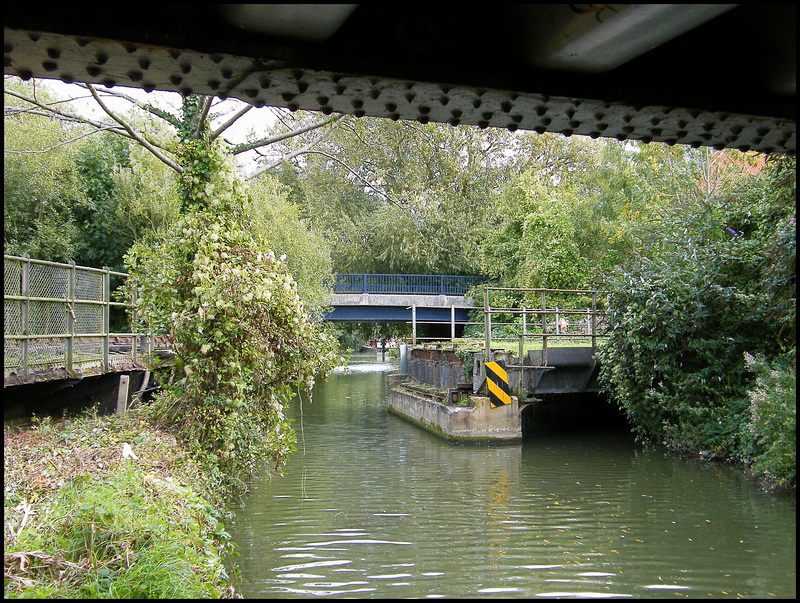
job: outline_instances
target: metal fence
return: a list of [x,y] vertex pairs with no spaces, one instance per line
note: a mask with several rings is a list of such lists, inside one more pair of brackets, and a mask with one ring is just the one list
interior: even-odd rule
[[333,294],[395,294],[463,296],[472,288],[485,282],[487,278],[478,276],[420,275],[385,274],[337,274],[333,287]]
[[[114,364],[124,360],[110,354],[111,337],[128,337],[135,341],[136,335],[132,333],[111,333],[109,326],[112,306],[125,307],[126,302],[112,301],[110,282],[113,274],[124,278],[127,274],[104,269],[92,268],[4,255],[4,384],[28,383],[49,378],[104,373],[114,369]],[[136,363],[137,346],[132,344],[130,355]]]
[[[595,290],[552,289],[544,288],[516,288],[490,287],[484,287],[484,332],[486,357],[490,357],[492,341],[517,341],[521,358],[527,340],[541,340],[541,348],[546,353],[548,342],[574,345],[589,344],[593,351],[597,346],[599,340],[605,340],[607,336],[604,305],[608,292]],[[489,291],[495,291],[538,296],[541,303],[534,306],[510,307],[496,307],[489,305]],[[512,318],[512,322],[500,322],[493,319],[494,314]],[[513,337],[493,334],[496,327],[501,327],[500,331],[513,332]],[[560,298],[562,306],[548,304],[548,296]],[[580,307],[582,301],[587,305]]]

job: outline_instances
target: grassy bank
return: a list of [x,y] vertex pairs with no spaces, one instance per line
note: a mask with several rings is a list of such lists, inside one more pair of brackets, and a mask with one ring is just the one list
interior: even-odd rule
[[4,580],[6,597],[87,598],[222,598],[235,596],[226,564],[233,549],[222,521],[222,504],[207,487],[206,477],[180,448],[172,435],[153,430],[135,409],[123,419],[89,413],[75,419],[43,420],[22,428],[6,428],[4,436]]

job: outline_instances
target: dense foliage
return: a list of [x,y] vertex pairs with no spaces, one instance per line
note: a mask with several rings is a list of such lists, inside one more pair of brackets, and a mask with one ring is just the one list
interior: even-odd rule
[[[92,131],[83,125],[55,120],[35,112],[20,101],[15,101],[20,110],[5,119],[4,190],[4,252],[14,255],[26,254],[36,259],[64,262],[73,261],[79,265],[110,268],[119,271],[123,269],[123,256],[134,241],[152,237],[178,214],[174,198],[177,190],[175,176],[141,147],[109,132],[86,135]],[[23,91],[34,89],[37,97],[44,101],[53,99],[44,87],[18,83],[15,87]]]
[[[73,128],[39,115],[28,115],[21,111],[13,114],[7,109],[4,125],[4,253],[18,255],[26,253],[34,258],[61,261],[75,260],[83,249],[80,228],[73,213],[73,208],[84,204],[85,198],[75,166],[79,149],[75,144],[64,144],[74,136]],[[46,92],[39,90],[38,94],[48,100]],[[6,97],[6,107],[12,106]]]
[[297,286],[282,260],[254,239],[247,224],[251,206],[242,186],[227,165],[225,155],[202,138],[189,147],[183,160],[192,167],[183,174],[182,201],[185,212],[160,247],[137,246],[127,258],[132,277],[127,285],[138,292],[138,306],[149,327],[172,333],[176,353],[169,386],[157,396],[151,407],[151,416],[161,424],[175,427],[179,438],[195,452],[219,488],[234,494],[243,484],[242,480],[263,467],[267,459],[277,471],[291,450],[295,435],[283,413],[283,406],[298,389],[311,390],[316,375],[332,369],[336,360],[334,340],[309,316],[297,292]]
[[[492,223],[496,195],[525,154],[508,152],[517,143],[511,133],[500,130],[481,130],[475,127],[454,128],[448,125],[390,121],[364,117],[344,120],[330,136],[295,162],[283,166],[279,177],[290,187],[291,197],[311,225],[325,236],[331,246],[334,270],[341,273],[477,274],[479,270],[480,247]],[[304,141],[286,141],[287,145],[302,146]]]
[[272,177],[263,177],[247,186],[249,204],[247,226],[260,246],[271,250],[279,257],[284,257],[285,267],[297,284],[297,291],[307,311],[313,316],[321,318],[327,305],[333,280],[330,247],[322,235],[312,228],[308,220],[302,217],[300,209],[288,199],[289,190]]
[[640,436],[711,457],[756,460],[755,470],[779,482],[792,485],[795,479],[795,357],[796,335],[795,250],[795,160],[784,159],[769,167],[760,178],[746,178],[722,194],[708,196],[701,202],[688,202],[665,213],[659,236],[649,237],[647,251],[635,255],[611,274],[607,285],[613,292],[609,302],[611,338],[602,351],[603,365],[602,381],[627,413]]

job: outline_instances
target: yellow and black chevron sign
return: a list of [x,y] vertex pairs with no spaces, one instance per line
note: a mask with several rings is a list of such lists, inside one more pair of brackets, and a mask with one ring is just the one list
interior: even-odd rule
[[492,408],[506,405],[511,403],[508,375],[505,369],[503,361],[485,362],[486,377],[486,381],[489,394],[489,398]]

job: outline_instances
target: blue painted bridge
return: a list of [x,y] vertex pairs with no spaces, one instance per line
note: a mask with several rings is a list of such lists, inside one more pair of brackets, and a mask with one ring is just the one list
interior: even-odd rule
[[477,276],[374,274],[337,274],[330,303],[331,311],[325,316],[325,320],[337,322],[428,322],[466,324],[469,320],[469,311],[475,308],[475,302],[469,295],[471,289],[486,282],[486,278]]

